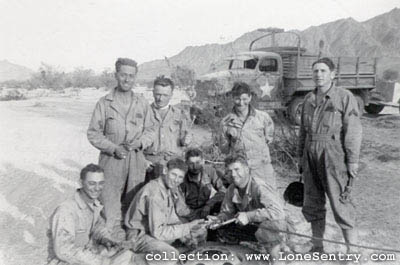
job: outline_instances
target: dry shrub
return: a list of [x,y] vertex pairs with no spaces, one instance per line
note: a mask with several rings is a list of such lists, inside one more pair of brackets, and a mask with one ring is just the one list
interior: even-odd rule
[[275,127],[274,140],[270,145],[271,158],[274,165],[275,170],[285,175],[299,172],[298,171],[297,166],[297,154],[298,132],[298,127],[291,124],[282,112],[276,112],[273,118]]
[[26,99],[25,95],[17,89],[8,89],[1,91],[0,97],[0,101],[5,101],[18,100],[22,100]]

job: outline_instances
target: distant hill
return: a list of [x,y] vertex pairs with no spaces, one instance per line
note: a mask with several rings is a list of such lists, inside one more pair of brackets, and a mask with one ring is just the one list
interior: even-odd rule
[[[309,53],[317,53],[319,50],[319,44],[321,40],[324,42],[323,55],[330,56],[351,56],[374,57],[379,57],[378,72],[381,73],[388,68],[400,70],[400,9],[396,8],[388,12],[363,22],[359,22],[351,18],[342,19],[317,26],[312,26],[302,31],[292,30],[300,34],[302,41],[302,47],[305,47]],[[221,59],[237,52],[247,50],[251,41],[257,37],[266,33],[256,30],[244,34],[232,42],[224,44],[210,44],[199,46],[189,46],[176,55],[168,58],[170,65],[174,65],[187,66],[192,69],[199,75],[209,72],[214,68],[219,68],[222,64]],[[152,79],[159,74],[170,74],[170,68],[165,60],[155,60],[141,64],[138,79],[146,80]],[[285,36],[276,40],[280,45],[295,45],[294,39],[288,35],[280,35]]]
[[20,65],[14,64],[6,60],[0,60],[0,82],[11,80],[22,81],[30,78],[33,72],[32,70],[26,67]]

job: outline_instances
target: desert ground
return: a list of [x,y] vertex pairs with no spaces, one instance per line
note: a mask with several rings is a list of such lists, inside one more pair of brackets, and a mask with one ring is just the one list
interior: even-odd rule
[[[97,162],[98,151],[87,142],[86,131],[95,103],[107,91],[92,89],[84,89],[78,94],[56,94],[19,101],[0,102],[0,144],[1,148],[0,157],[0,264],[10,265],[45,264],[48,253],[48,239],[49,217],[59,203],[70,197],[74,189],[78,186],[79,172],[82,167],[91,162]],[[362,118],[363,130],[363,139],[359,177],[356,182],[353,195],[356,203],[359,228],[360,243],[371,246],[400,249],[400,174],[400,117],[398,109],[386,108],[382,114],[375,116],[365,114]],[[287,211],[294,219],[299,232],[310,234],[309,227],[302,218],[299,208],[287,205]],[[333,221],[332,214],[328,213],[327,239],[341,240],[340,231]],[[285,175],[278,175],[280,191],[295,178]],[[200,141],[207,140],[209,133],[195,126],[194,131]],[[332,244],[326,244],[326,251],[341,251],[343,247]],[[174,99],[176,104],[180,99],[185,99],[185,95],[179,92]],[[151,92],[143,88],[138,90],[151,99]],[[396,262],[384,264],[400,264],[400,254]]]

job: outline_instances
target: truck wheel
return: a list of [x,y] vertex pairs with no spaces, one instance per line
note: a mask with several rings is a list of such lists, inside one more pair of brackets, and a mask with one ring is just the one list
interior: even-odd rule
[[383,105],[379,105],[370,103],[368,106],[365,106],[365,111],[366,109],[367,113],[372,114],[378,114],[382,111],[384,107]]
[[297,97],[290,102],[288,108],[289,117],[291,122],[296,125],[300,125],[301,123],[301,115],[303,104],[304,98],[298,97]]

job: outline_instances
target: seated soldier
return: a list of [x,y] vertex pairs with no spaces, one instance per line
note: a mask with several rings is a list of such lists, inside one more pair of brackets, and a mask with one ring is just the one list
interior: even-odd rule
[[193,243],[198,239],[197,236],[206,234],[204,220],[196,220],[189,223],[182,223],[176,213],[174,203],[174,192],[182,181],[187,168],[185,162],[180,159],[173,159],[168,162],[166,167],[162,167],[164,172],[159,178],[152,180],[143,187],[136,195],[130,206],[125,219],[125,224],[127,228],[127,237],[133,244],[132,250],[139,253],[156,253],[163,254],[164,251],[170,257],[175,255],[177,257],[179,253],[171,244],[178,239],[184,243],[189,245]]
[[278,233],[269,229],[287,230],[287,226],[282,204],[275,190],[274,190],[260,180],[252,177],[246,160],[241,156],[236,155],[225,158],[225,164],[227,172],[232,178],[233,183],[229,186],[222,204],[220,213],[216,216],[207,216],[212,225],[217,225],[228,220],[234,220],[234,224],[224,226],[220,227],[218,231],[222,239],[232,237],[236,239],[237,243],[240,241],[258,241],[274,258],[278,258],[280,250],[286,248],[283,237]]
[[99,197],[102,192],[105,180],[103,170],[98,165],[90,164],[81,170],[80,177],[82,188],[77,190],[73,198],[62,203],[55,211],[51,220],[51,233],[53,246],[54,257],[50,257],[50,264],[74,264],[87,265],[126,264],[130,264],[133,253],[130,251],[122,251],[118,253],[117,242],[113,241],[105,227],[105,221],[100,213],[103,207],[98,200]]
[[179,187],[185,201],[185,202],[189,209],[189,213],[183,213],[179,212],[179,208],[177,206],[179,216],[188,220],[189,221],[204,218],[211,214],[218,213],[225,195],[226,189],[214,168],[205,164],[202,151],[196,148],[188,150],[185,155],[187,166],[188,164],[188,171],[185,175],[183,182]]
[[153,164],[153,167],[149,167],[146,173],[146,183],[150,180],[158,177],[157,172],[154,171],[154,163],[160,163],[164,165],[171,158],[180,157],[183,153],[183,147],[189,144],[192,140],[192,136],[188,131],[188,127],[189,115],[181,109],[174,106],[170,105],[170,101],[173,95],[174,89],[174,84],[172,80],[163,76],[159,76],[154,80],[153,89],[153,93],[154,101],[151,105],[151,110],[150,115],[152,116],[155,123],[155,128],[156,134],[152,144],[144,152],[147,160]]

